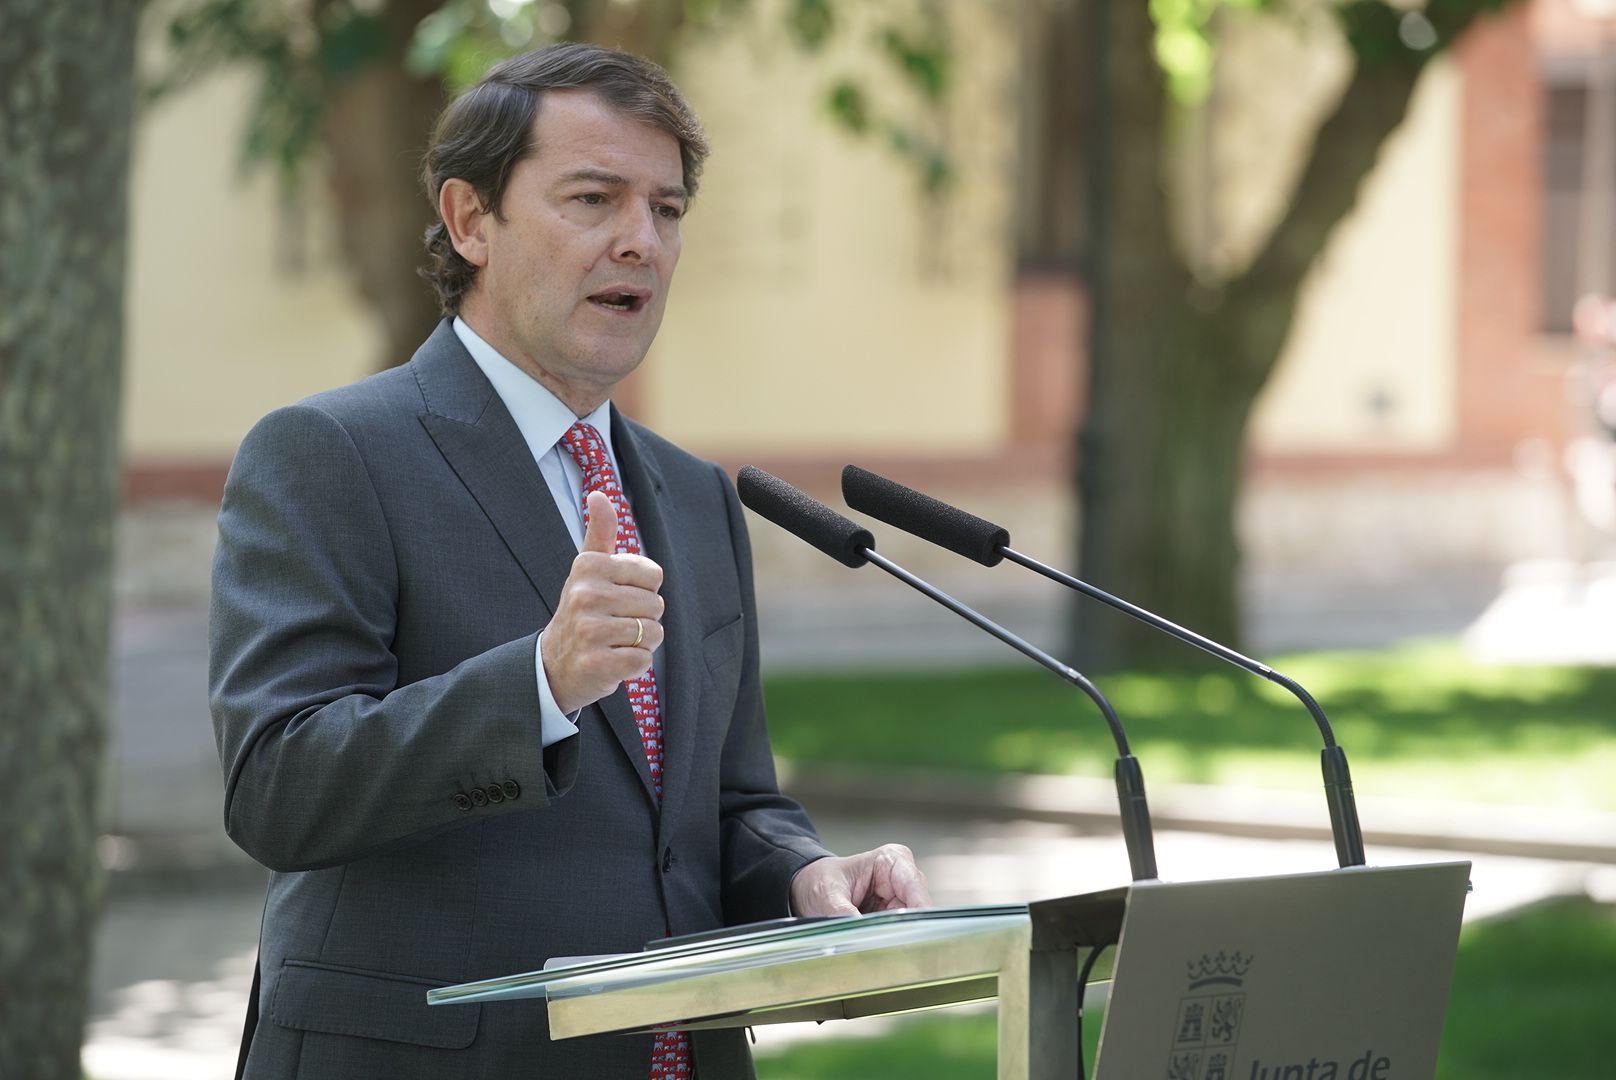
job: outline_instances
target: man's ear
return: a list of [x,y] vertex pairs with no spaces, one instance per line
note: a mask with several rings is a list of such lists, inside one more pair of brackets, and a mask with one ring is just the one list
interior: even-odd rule
[[479,268],[487,265],[488,257],[488,223],[493,216],[471,184],[461,178],[450,178],[443,183],[438,198],[438,210],[455,251],[471,265]]

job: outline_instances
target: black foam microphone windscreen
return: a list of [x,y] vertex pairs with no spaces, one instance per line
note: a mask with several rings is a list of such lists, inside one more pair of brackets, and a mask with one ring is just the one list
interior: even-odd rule
[[845,565],[853,568],[862,567],[868,560],[864,551],[875,548],[871,533],[781,480],[762,470],[746,464],[737,473],[737,489],[742,502],[745,506]]
[[1003,560],[1002,548],[1009,545],[1009,532],[1002,527],[855,465],[847,465],[841,474],[844,499],[850,507],[986,566],[994,566]]

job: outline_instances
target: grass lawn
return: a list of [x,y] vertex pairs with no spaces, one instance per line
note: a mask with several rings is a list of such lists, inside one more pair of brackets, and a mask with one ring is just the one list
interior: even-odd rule
[[[1437,1074],[1438,1080],[1605,1080],[1612,1075],[1612,1016],[1616,1014],[1616,909],[1568,901],[1538,907],[1510,918],[1466,927],[1462,936]],[[939,1012],[905,1022],[886,1036],[807,1042],[758,1059],[758,1080],[992,1080],[995,1071],[995,1021],[992,1014]],[[1099,1018],[1095,1016],[1084,1035],[1098,1038]],[[1087,1060],[1093,1065],[1092,1040]]]
[[[1616,809],[1616,668],[1483,667],[1467,661],[1456,643],[1425,641],[1386,651],[1313,653],[1275,658],[1272,666],[1306,686],[1320,702],[1352,764],[1357,792]],[[806,763],[847,763],[1109,776],[1115,753],[1099,713],[1084,697],[1031,666],[955,672],[788,675],[768,679],[771,737],[780,757]],[[1223,665],[1180,674],[1123,673],[1095,680],[1117,708],[1149,781],[1311,788],[1319,785],[1319,733],[1303,706],[1278,686]]]

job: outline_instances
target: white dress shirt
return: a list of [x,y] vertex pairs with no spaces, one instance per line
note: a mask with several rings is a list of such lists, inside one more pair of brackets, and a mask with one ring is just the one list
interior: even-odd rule
[[[614,470],[621,477],[611,440],[610,403],[604,403],[582,419],[543,385],[502,356],[457,316],[452,324],[455,333],[494,388],[529,446],[576,548],[581,548],[585,531],[582,509],[583,491],[582,469],[559,441],[579,419],[597,429]],[[568,717],[557,704],[542,665],[542,633],[535,651],[536,676],[541,707],[541,740],[544,747],[577,733],[577,712]]]

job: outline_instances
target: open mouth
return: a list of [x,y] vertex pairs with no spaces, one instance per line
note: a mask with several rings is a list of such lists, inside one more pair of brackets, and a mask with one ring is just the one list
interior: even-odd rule
[[647,303],[648,297],[637,293],[614,291],[607,291],[587,297],[591,303],[609,310],[628,313],[640,310]]

